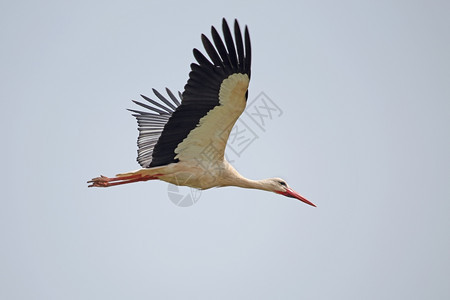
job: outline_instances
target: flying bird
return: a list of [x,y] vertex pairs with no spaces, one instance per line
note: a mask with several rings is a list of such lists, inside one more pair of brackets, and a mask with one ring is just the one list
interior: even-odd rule
[[186,186],[204,190],[214,187],[234,186],[269,191],[300,200],[310,205],[315,205],[293,190],[283,179],[277,178],[258,180],[250,180],[239,174],[225,158],[225,147],[233,126],[245,108],[248,96],[248,88],[251,75],[251,46],[249,32],[246,25],[243,38],[237,19],[234,23],[234,38],[225,18],[222,23],[223,40],[215,28],[211,26],[212,42],[204,35],[200,36],[208,58],[197,49],[192,50],[197,63],[192,63],[189,78],[183,92],[178,94],[178,98],[166,87],[167,97],[153,89],[154,94],[159,101],[141,95],[146,102],[132,101],[145,110],[130,110],[137,119],[139,132],[138,141],[138,162],[142,168],[136,171],[119,174],[111,178],[102,175],[89,181],[89,187],[107,187],[130,183],[157,179],[177,185]]

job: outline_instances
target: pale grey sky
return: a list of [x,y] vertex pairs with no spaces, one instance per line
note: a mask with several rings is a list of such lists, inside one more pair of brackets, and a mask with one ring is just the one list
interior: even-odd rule
[[[156,1],[13,1],[0,3],[0,81],[2,146],[0,152],[3,163],[0,220],[0,299],[450,299],[450,255],[450,25],[448,1],[390,1],[203,1],[166,2]],[[182,209],[169,200],[167,183],[149,182],[107,189],[88,189],[85,181],[100,174],[110,175],[139,168],[136,162],[136,120],[124,109],[132,107],[131,99],[137,99],[140,93],[151,96],[151,88],[181,90],[187,81],[193,47],[201,47],[200,33],[209,33],[211,25],[220,26],[222,16],[249,26],[252,41],[253,61],[249,100],[264,92],[284,113],[270,121],[264,131],[251,124],[258,137],[233,163],[244,176],[255,179],[279,176],[319,207],[315,208],[272,193],[234,188],[205,190],[196,204]]]

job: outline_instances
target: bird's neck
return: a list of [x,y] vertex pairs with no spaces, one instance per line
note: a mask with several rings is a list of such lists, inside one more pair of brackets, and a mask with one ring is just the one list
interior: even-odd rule
[[267,181],[266,179],[260,180],[256,180],[248,179],[239,174],[231,165],[227,163],[226,170],[227,175],[223,177],[224,181],[222,182],[221,186],[234,186],[244,188],[256,189],[269,191],[270,190],[267,186]]
[[248,179],[244,177],[241,177],[240,179],[235,182],[235,186],[244,188],[257,189],[261,190],[265,190],[269,191],[269,190],[266,185],[266,181],[265,179],[261,180],[256,180]]

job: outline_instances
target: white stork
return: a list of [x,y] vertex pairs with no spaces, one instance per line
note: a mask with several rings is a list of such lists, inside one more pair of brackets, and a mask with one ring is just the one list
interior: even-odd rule
[[277,178],[258,180],[247,179],[239,174],[224,158],[226,144],[233,126],[245,108],[248,94],[248,88],[251,72],[251,47],[248,29],[246,26],[243,40],[237,19],[234,24],[234,40],[225,18],[222,25],[224,41],[215,28],[211,28],[214,45],[205,35],[201,36],[202,42],[210,61],[198,50],[194,48],[193,53],[197,63],[191,64],[191,71],[183,93],[179,93],[180,102],[170,90],[166,89],[170,101],[155,90],[153,90],[159,102],[142,95],[147,103],[133,102],[149,111],[130,110],[137,119],[139,130],[137,160],[142,168],[136,171],[119,174],[112,178],[101,176],[88,181],[90,187],[106,187],[135,182],[157,179],[177,185],[182,185],[204,190],[214,187],[235,186],[270,191],[300,200],[310,205],[315,205],[290,188],[284,180]]

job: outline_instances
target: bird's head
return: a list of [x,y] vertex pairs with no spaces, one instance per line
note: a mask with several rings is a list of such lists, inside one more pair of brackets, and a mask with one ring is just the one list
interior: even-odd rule
[[316,207],[317,206],[296,192],[291,188],[289,186],[283,179],[279,178],[272,178],[267,180],[269,184],[270,190],[274,192],[288,197],[295,198],[303,202],[312,206]]

